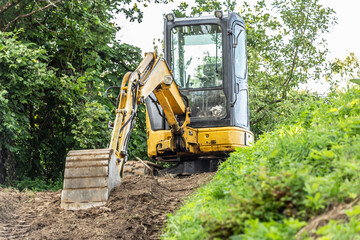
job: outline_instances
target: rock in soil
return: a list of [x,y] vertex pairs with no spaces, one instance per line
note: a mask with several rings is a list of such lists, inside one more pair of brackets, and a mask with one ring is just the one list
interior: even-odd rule
[[121,186],[115,189],[111,194],[110,199],[105,206],[86,210],[74,211],[67,211],[60,208],[60,199],[61,191],[55,192],[30,192],[24,193],[0,188],[0,239],[124,239],[128,240],[153,239],[158,239],[166,219],[166,215],[172,212],[181,205],[183,198],[190,194],[201,185],[211,180],[213,173],[205,173],[182,177],[173,178],[169,176],[162,177],[140,176],[129,176],[123,178]]

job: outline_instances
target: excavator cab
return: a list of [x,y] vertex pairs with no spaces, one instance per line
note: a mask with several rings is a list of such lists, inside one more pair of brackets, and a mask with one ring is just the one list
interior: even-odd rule
[[186,105],[190,108],[191,120],[189,126],[193,128],[197,135],[198,148],[197,152],[189,151],[158,151],[161,138],[166,138],[169,127],[162,111],[161,107],[153,97],[146,99],[147,112],[148,152],[149,157],[163,162],[178,162],[180,165],[177,171],[191,173],[203,171],[212,171],[219,161],[227,157],[230,152],[234,151],[236,147],[242,147],[253,144],[253,136],[250,131],[249,116],[247,66],[246,37],[245,24],[242,18],[233,12],[225,15],[220,11],[216,11],[215,17],[175,18],[173,14],[167,14],[165,21],[165,39],[164,43],[165,49],[164,55]]

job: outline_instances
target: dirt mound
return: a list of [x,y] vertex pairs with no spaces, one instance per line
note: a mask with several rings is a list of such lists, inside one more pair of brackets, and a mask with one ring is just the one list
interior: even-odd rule
[[352,208],[359,203],[360,199],[360,197],[357,197],[356,199],[349,203],[337,204],[332,206],[326,211],[322,214],[311,219],[310,220],[307,225],[300,230],[296,235],[296,239],[302,239],[302,235],[305,233],[309,233],[309,236],[314,238],[315,239],[318,237],[314,232],[319,228],[329,223],[330,220],[340,220],[344,222],[348,222],[349,220],[348,216],[345,214],[344,210],[347,210]]
[[[128,177],[124,178],[120,187],[115,189],[111,194],[109,202],[103,207],[77,211],[66,211],[60,208],[60,196],[61,192],[50,192],[34,193],[32,197],[22,193],[17,194],[25,195],[30,201],[19,200],[20,206],[12,210],[14,214],[22,218],[23,225],[19,225],[14,217],[7,212],[5,214],[9,220],[7,224],[3,224],[0,220],[0,231],[6,234],[0,234],[0,238],[5,235],[5,239],[138,239],[158,239],[167,214],[174,211],[181,203],[183,198],[187,196],[191,193],[200,185],[210,180],[213,175],[212,173],[206,173],[178,178],[164,177]],[[21,229],[21,234],[16,233]]]
[[0,189],[0,239],[23,239],[30,231],[30,223],[37,217],[37,213],[39,212],[47,206],[46,204],[42,204],[44,198],[35,197],[47,193],[43,193],[23,192],[21,193],[15,190],[5,189]]
[[8,220],[10,218],[14,218],[13,213],[15,212],[16,208],[18,208],[21,202],[25,201],[27,198],[27,196],[23,194],[20,194],[18,191],[10,189],[5,189],[0,187],[0,222],[4,222]]

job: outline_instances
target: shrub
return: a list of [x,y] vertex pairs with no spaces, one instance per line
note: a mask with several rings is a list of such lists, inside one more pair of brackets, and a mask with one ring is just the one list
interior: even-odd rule
[[264,134],[254,146],[246,148],[239,148],[219,168],[218,172],[210,183],[199,190],[192,196],[176,214],[170,216],[162,237],[168,239],[293,239],[297,231],[312,217],[324,211],[331,204],[349,201],[360,194],[360,89],[353,89],[346,93],[334,94],[320,100],[310,100],[304,103],[302,113],[288,121],[289,125],[281,125],[274,131]]

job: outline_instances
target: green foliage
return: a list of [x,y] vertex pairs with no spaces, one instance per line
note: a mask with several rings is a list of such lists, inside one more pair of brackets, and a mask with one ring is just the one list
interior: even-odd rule
[[[248,41],[248,53],[249,57],[248,64],[249,69],[251,121],[253,131],[260,133],[269,130],[273,129],[273,123],[279,115],[287,115],[286,108],[288,101],[296,101],[290,93],[292,89],[297,88],[300,83],[305,83],[311,80],[319,80],[323,68],[325,63],[325,57],[327,52],[325,40],[320,38],[321,34],[327,32],[330,26],[334,24],[335,20],[333,16],[334,12],[332,9],[322,6],[316,1],[295,0],[289,1],[285,1],[281,0],[272,2],[272,10],[268,9],[264,1],[259,1],[255,8],[245,5],[242,11],[242,14],[247,25]],[[264,125],[269,127],[264,129]],[[275,14],[280,17],[274,17]]]
[[[31,161],[27,161],[26,173],[33,174],[38,174],[38,167],[42,161],[47,161],[46,156],[41,156],[40,151],[35,152],[39,145],[37,144],[44,144],[43,147],[46,147],[46,143],[40,143],[36,133],[44,128],[50,128],[40,113],[48,114],[52,117],[57,117],[56,113],[47,108],[48,101],[44,99],[53,100],[65,93],[61,93],[61,87],[58,87],[54,70],[47,66],[48,55],[44,49],[36,47],[34,44],[24,44],[18,41],[15,35],[0,33],[0,70],[1,68],[0,77],[2,80],[0,84],[0,91],[4,100],[0,104],[1,113],[0,124],[0,146],[2,161],[6,166],[14,157],[18,157],[24,161],[30,157]],[[21,166],[21,160],[16,163]],[[68,84],[64,78],[64,85]],[[77,90],[72,94],[77,94]],[[20,172],[21,176],[25,172]]]
[[136,117],[136,123],[134,128],[131,134],[130,141],[128,149],[129,153],[129,159],[134,159],[135,157],[139,157],[143,159],[149,160],[147,156],[147,144],[146,123],[146,110],[145,105],[139,105]]
[[163,239],[292,239],[301,227],[305,225],[307,220],[325,210],[329,204],[352,200],[360,194],[360,89],[353,89],[344,94],[334,94],[322,99],[309,99],[302,103],[301,113],[288,120],[288,124],[280,124],[276,130],[262,135],[259,141],[252,147],[237,149],[226,162],[222,164],[212,181],[194,194],[175,215],[169,215],[168,224],[163,234]]
[[315,233],[319,237],[316,239],[322,240],[326,240],[330,239],[334,240],[351,239],[359,239],[360,223],[360,206],[358,205],[353,208],[345,211],[346,214],[349,219],[346,222],[345,219],[341,220],[332,220],[326,225],[317,229]]
[[339,89],[343,84],[342,88],[346,86],[348,89],[350,86],[350,82],[356,83],[356,79],[351,79],[353,78],[360,77],[360,65],[359,60],[355,55],[354,53],[349,53],[349,55],[342,60],[337,58],[336,58],[328,64],[329,71],[326,75],[326,80],[331,84],[331,88],[334,89]]
[[185,2],[180,2],[178,9],[173,10],[174,13],[176,17],[184,17],[187,15],[193,16],[197,15],[201,15],[205,12],[209,12],[212,13],[216,10],[220,10],[223,9],[227,11],[235,11],[236,1],[227,0],[221,1],[213,1],[199,0],[195,0],[196,6],[191,7],[190,11],[188,10],[189,4]]
[[356,84],[360,85],[360,79],[351,79],[350,82],[352,82]]
[[71,110],[78,113],[76,116],[78,119],[77,123],[73,125],[71,133],[74,135],[74,139],[77,141],[77,145],[73,148],[80,148],[84,149],[95,148],[106,148],[108,143],[110,142],[110,131],[104,128],[110,120],[109,115],[104,106],[98,102],[92,101]]
[[37,177],[33,179],[31,179],[27,177],[25,177],[21,180],[16,181],[14,185],[18,190],[22,191],[27,189],[33,191],[50,191],[48,190],[57,191],[63,188],[63,178],[62,176],[55,180],[55,181],[43,178],[44,177]]
[[51,7],[47,1],[0,1],[0,80],[0,183],[14,186],[25,187],[25,183],[36,186],[42,186],[41,182],[46,180],[48,184],[55,182],[62,173],[67,152],[72,149],[93,148],[104,148],[109,142],[110,133],[107,129],[107,121],[114,118],[114,107],[105,97],[104,92],[107,87],[121,84],[121,78],[127,71],[134,70],[140,59],[140,49],[126,44],[121,44],[115,40],[116,26],[113,22],[113,11],[127,12],[135,20],[141,20],[141,15],[136,16],[136,12],[141,12],[139,6],[134,9],[135,3],[128,1],[101,1],[97,0],[85,1],[53,1]]

